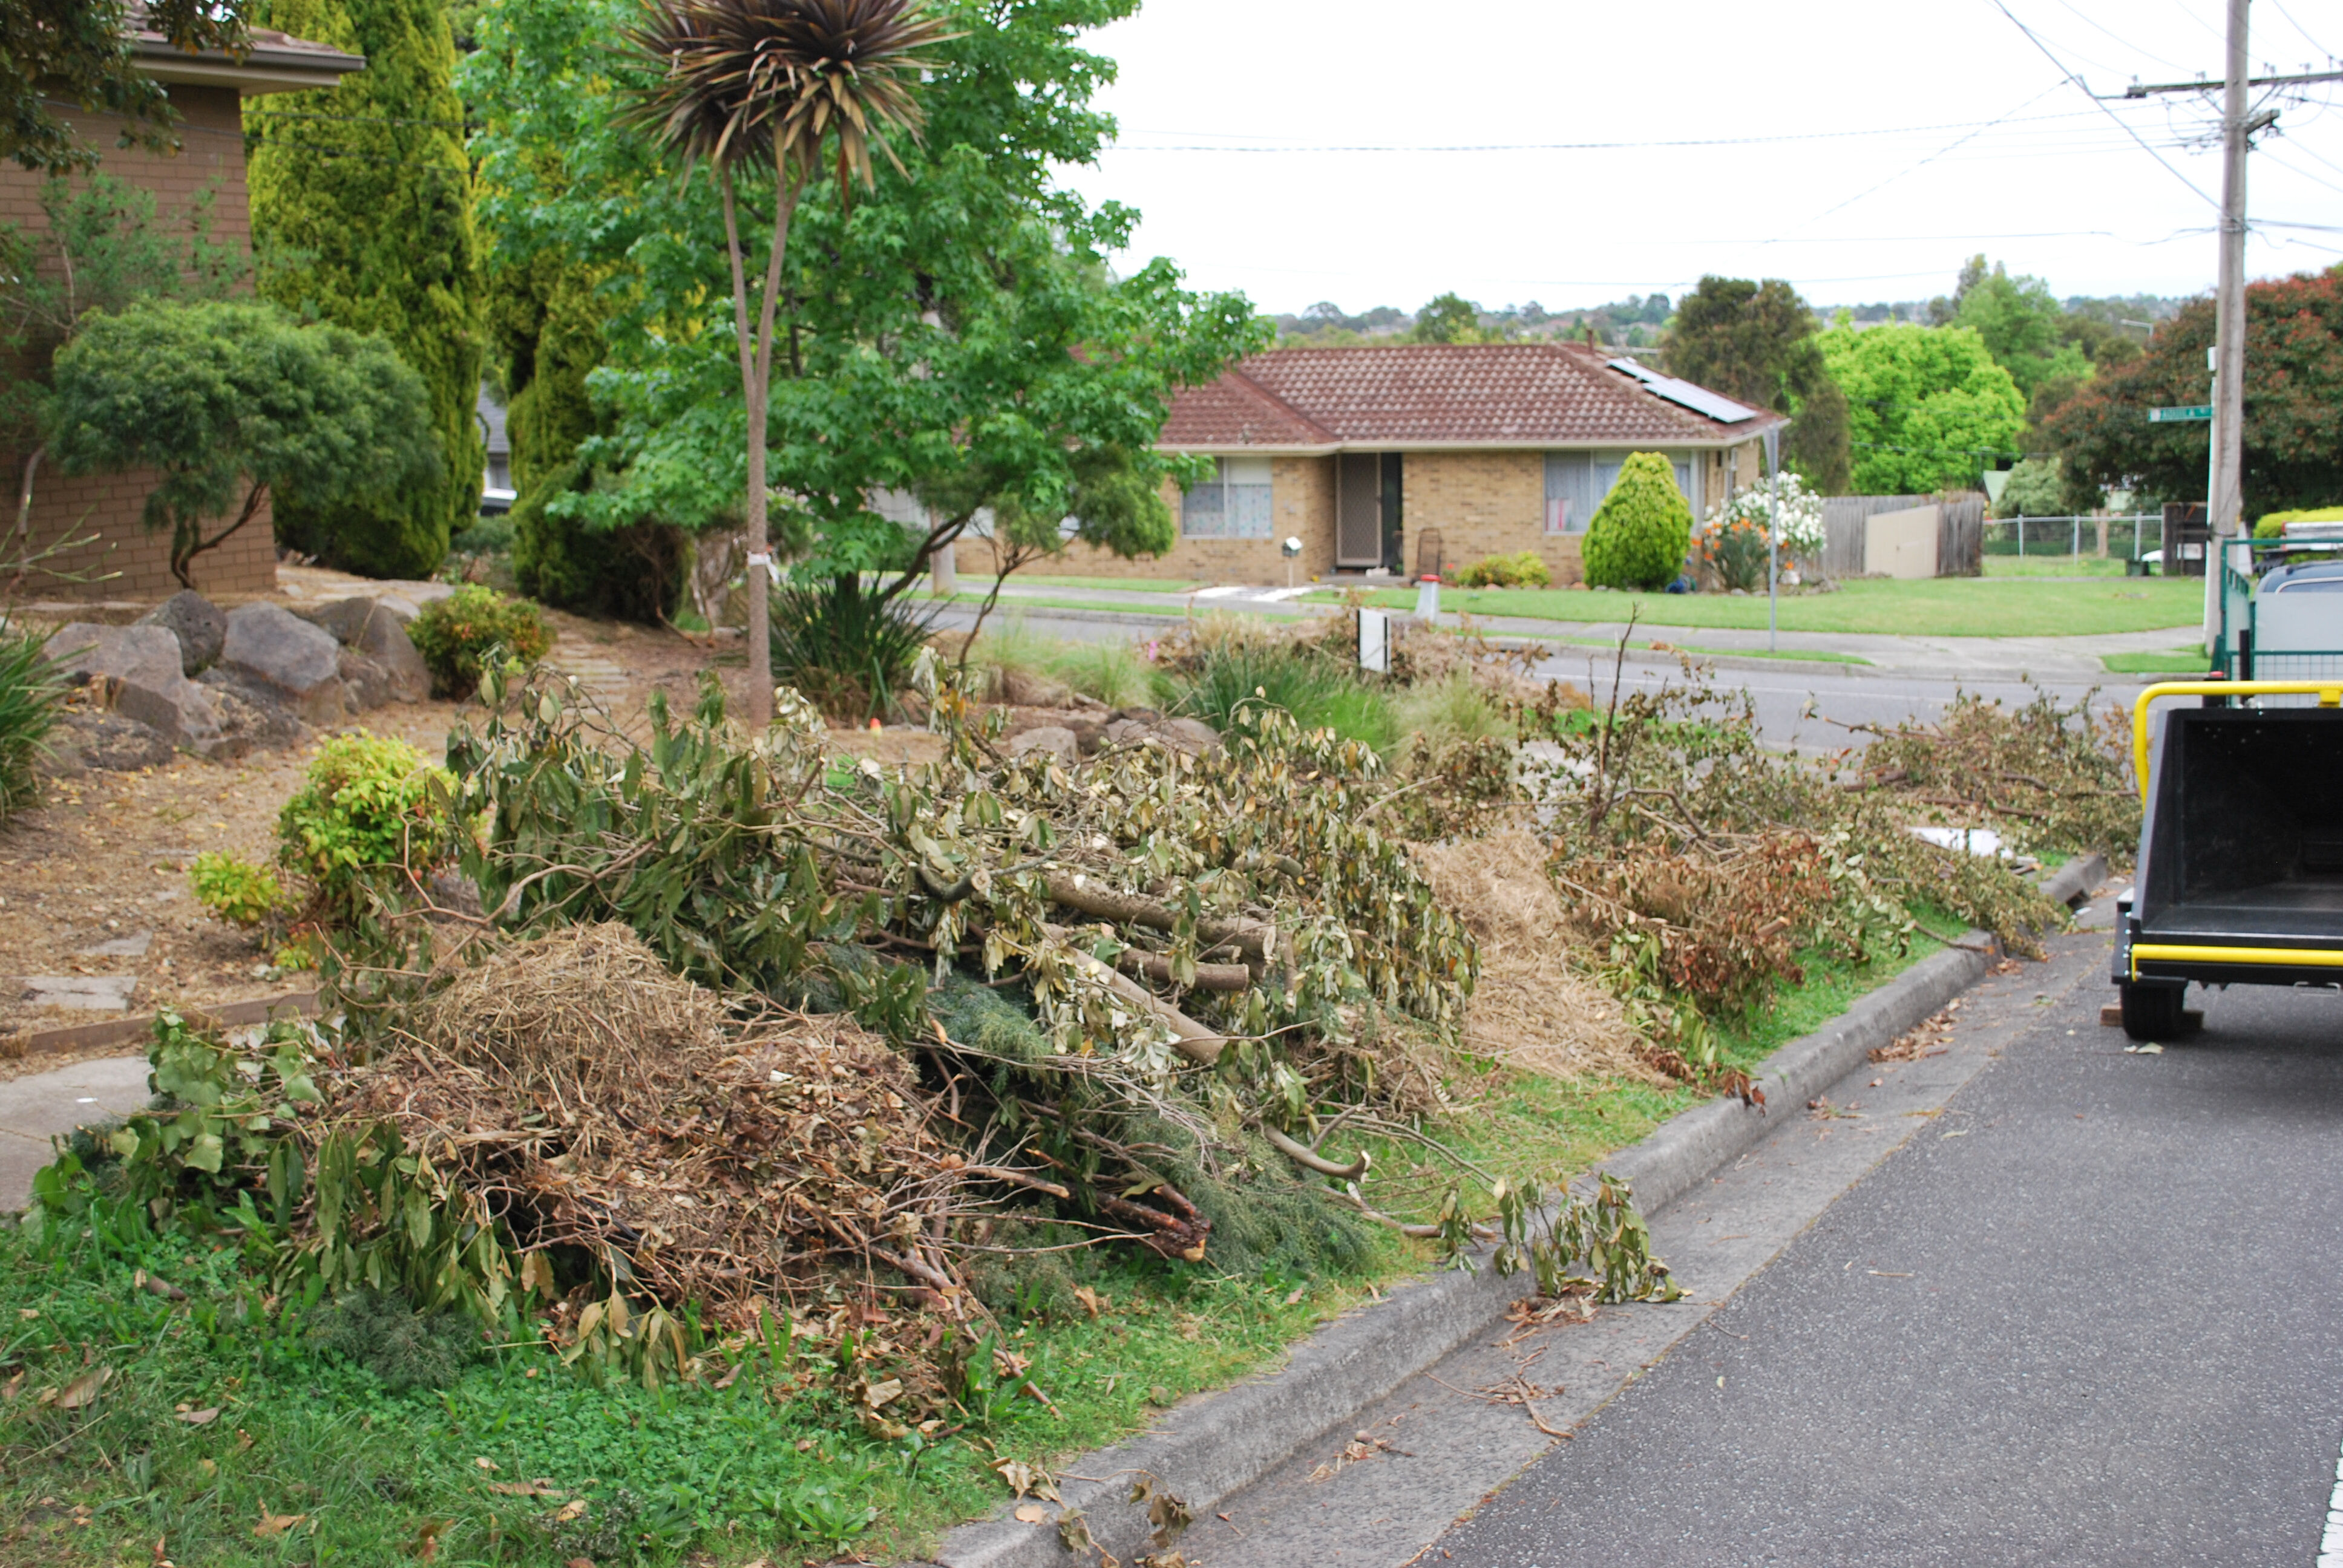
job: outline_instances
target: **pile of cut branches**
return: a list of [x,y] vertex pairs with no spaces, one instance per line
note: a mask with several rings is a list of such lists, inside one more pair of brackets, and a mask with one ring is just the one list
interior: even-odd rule
[[2015,709],[1973,694],[1960,693],[1938,722],[1841,726],[1869,739],[1867,749],[1837,759],[1863,789],[1890,791],[1926,822],[1996,829],[2003,839],[2025,852],[2101,853],[2112,863],[2126,862],[2136,850],[2141,822],[2140,800],[2129,753],[2130,719],[2120,708],[2092,712],[2090,694],[2069,706],[2048,691]]

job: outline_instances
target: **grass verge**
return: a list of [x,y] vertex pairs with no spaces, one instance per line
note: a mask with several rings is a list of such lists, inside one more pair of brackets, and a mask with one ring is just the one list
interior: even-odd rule
[[2101,662],[2109,672],[2119,674],[2163,674],[2200,677],[2207,672],[2208,659],[2200,647],[2187,647],[2171,650],[2104,655]]
[[[1845,581],[1834,593],[1789,595],[1779,599],[1779,628],[1785,631],[1892,635],[2001,637],[2111,633],[2195,625],[2202,617],[2202,585],[2185,578],[1989,578]],[[1765,598],[1710,594],[1603,593],[1573,589],[1486,589],[1443,592],[1443,608],[1473,615],[1608,624],[1626,621],[1631,609],[1644,625],[1758,629],[1767,625]],[[1377,590],[1367,602],[1390,608],[1413,608],[1413,591]],[[1331,593],[1311,597],[1332,603]]]
[[[399,1390],[323,1342],[334,1307],[277,1299],[246,1262],[242,1235],[156,1231],[142,1211],[101,1206],[37,1242],[0,1228],[0,1560],[79,1565],[174,1561],[218,1564],[435,1562],[442,1564],[736,1563],[780,1553],[813,1558],[851,1546],[880,1559],[919,1552],[949,1524],[986,1513],[1007,1496],[991,1466],[1005,1459],[1045,1465],[1139,1432],[1178,1398],[1245,1377],[1374,1288],[1417,1272],[1430,1261],[1422,1245],[1389,1237],[1366,1258],[1312,1278],[1274,1271],[1247,1279],[1142,1256],[1072,1253],[1060,1287],[1004,1313],[1007,1350],[1027,1359],[1051,1402],[1003,1401],[959,1428],[890,1439],[872,1434],[825,1369],[783,1352],[750,1362],[725,1387],[602,1382],[532,1347],[490,1350],[437,1385]],[[1464,1109],[1438,1135],[1490,1173],[1516,1179],[1579,1172],[1701,1098],[1694,1090],[1614,1081],[1569,1082],[1507,1074],[1483,1064],[1454,1086]],[[1932,950],[1926,940],[1862,967],[1809,954],[1805,980],[1722,1032],[1727,1063],[1747,1069]],[[1386,1202],[1432,1197],[1441,1180],[1419,1144],[1373,1139]],[[187,1293],[184,1302],[154,1292],[155,1279]]]

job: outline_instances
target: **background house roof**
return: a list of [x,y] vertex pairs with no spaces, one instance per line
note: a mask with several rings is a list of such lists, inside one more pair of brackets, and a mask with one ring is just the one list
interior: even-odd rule
[[141,73],[166,84],[234,86],[246,97],[280,92],[332,87],[345,75],[365,68],[365,57],[272,29],[248,28],[249,50],[241,60],[217,51],[189,52],[176,48],[158,31],[138,25],[130,34],[132,52]]
[[1673,446],[1739,442],[1785,422],[1770,411],[1726,423],[1656,394],[1634,375],[1610,367],[1605,355],[1573,343],[1485,344],[1278,349],[1243,360],[1210,386],[1182,389],[1176,396],[1160,443],[1172,448],[1454,446]]

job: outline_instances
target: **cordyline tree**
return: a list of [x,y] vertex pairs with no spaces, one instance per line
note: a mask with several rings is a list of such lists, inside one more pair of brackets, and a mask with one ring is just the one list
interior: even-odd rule
[[[2249,284],[2246,292],[2247,333],[2243,481],[2248,515],[2343,503],[2343,268]],[[2157,328],[2144,357],[2102,373],[2046,420],[2045,427],[2070,476],[2095,485],[2138,487],[2159,498],[2197,499],[2205,495],[2208,427],[2199,424],[2151,424],[2147,414],[2153,406],[2201,403],[2207,396],[2205,352],[2216,337],[2213,302],[2198,298]]]
[[[852,176],[871,183],[873,141],[902,167],[882,134],[892,128],[916,139],[922,117],[911,86],[930,63],[917,52],[950,35],[912,0],[651,0],[629,40],[663,68],[642,90],[631,117],[689,170],[703,161],[713,170],[723,216],[739,371],[747,417],[746,519],[749,557],[749,721],[760,729],[771,719],[766,444],[775,331],[790,222],[807,184],[822,171],[826,146],[832,146],[841,203],[849,198]],[[746,168],[769,173],[772,218],[753,328],[735,179]]]
[[[1161,259],[1118,277],[1104,258],[1128,246],[1139,215],[1112,202],[1094,208],[1054,181],[1052,167],[1091,163],[1113,129],[1090,101],[1114,65],[1078,46],[1079,33],[1130,15],[1135,0],[937,0],[936,12],[957,37],[920,90],[925,131],[847,203],[830,180],[809,183],[794,212],[772,343],[768,441],[774,529],[805,577],[889,570],[893,592],[908,590],[927,558],[991,507],[996,545],[1013,535],[1041,550],[1072,535],[1121,554],[1157,554],[1172,541],[1169,509],[1136,500],[1189,475],[1189,462],[1154,447],[1174,388],[1212,380],[1231,359],[1265,346],[1271,330],[1241,295],[1194,295]],[[602,430],[578,446],[593,481],[548,504],[611,534],[651,517],[694,531],[738,527],[747,487],[738,317],[727,297],[725,227],[712,181],[679,186],[643,137],[614,129],[626,84],[604,49],[639,15],[622,0],[505,0],[482,16],[481,48],[465,66],[466,95],[482,115],[483,215],[498,269],[535,267],[545,256],[597,274],[603,364],[588,377]],[[874,513],[870,499],[885,489],[919,497],[934,520],[914,534]]]
[[247,526],[273,493],[333,500],[368,497],[434,479],[437,463],[422,380],[380,340],[325,325],[302,325],[267,305],[224,302],[181,306],[148,301],[91,321],[55,358],[53,388],[45,409],[50,449],[67,474],[107,473],[151,466],[159,477],[146,503],[145,526],[171,532],[170,566],[181,586],[193,588],[192,562]]

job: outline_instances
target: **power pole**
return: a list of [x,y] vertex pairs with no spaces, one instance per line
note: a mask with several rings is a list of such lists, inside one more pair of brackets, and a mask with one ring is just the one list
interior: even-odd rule
[[2248,0],[2227,0],[2227,52],[2223,108],[2223,177],[2217,293],[2217,324],[2207,523],[2211,536],[2207,551],[2205,628],[2208,643],[2218,627],[2221,564],[2227,561],[2229,539],[2241,532],[2243,404],[2246,332],[2244,292],[2247,188],[2248,62]]

